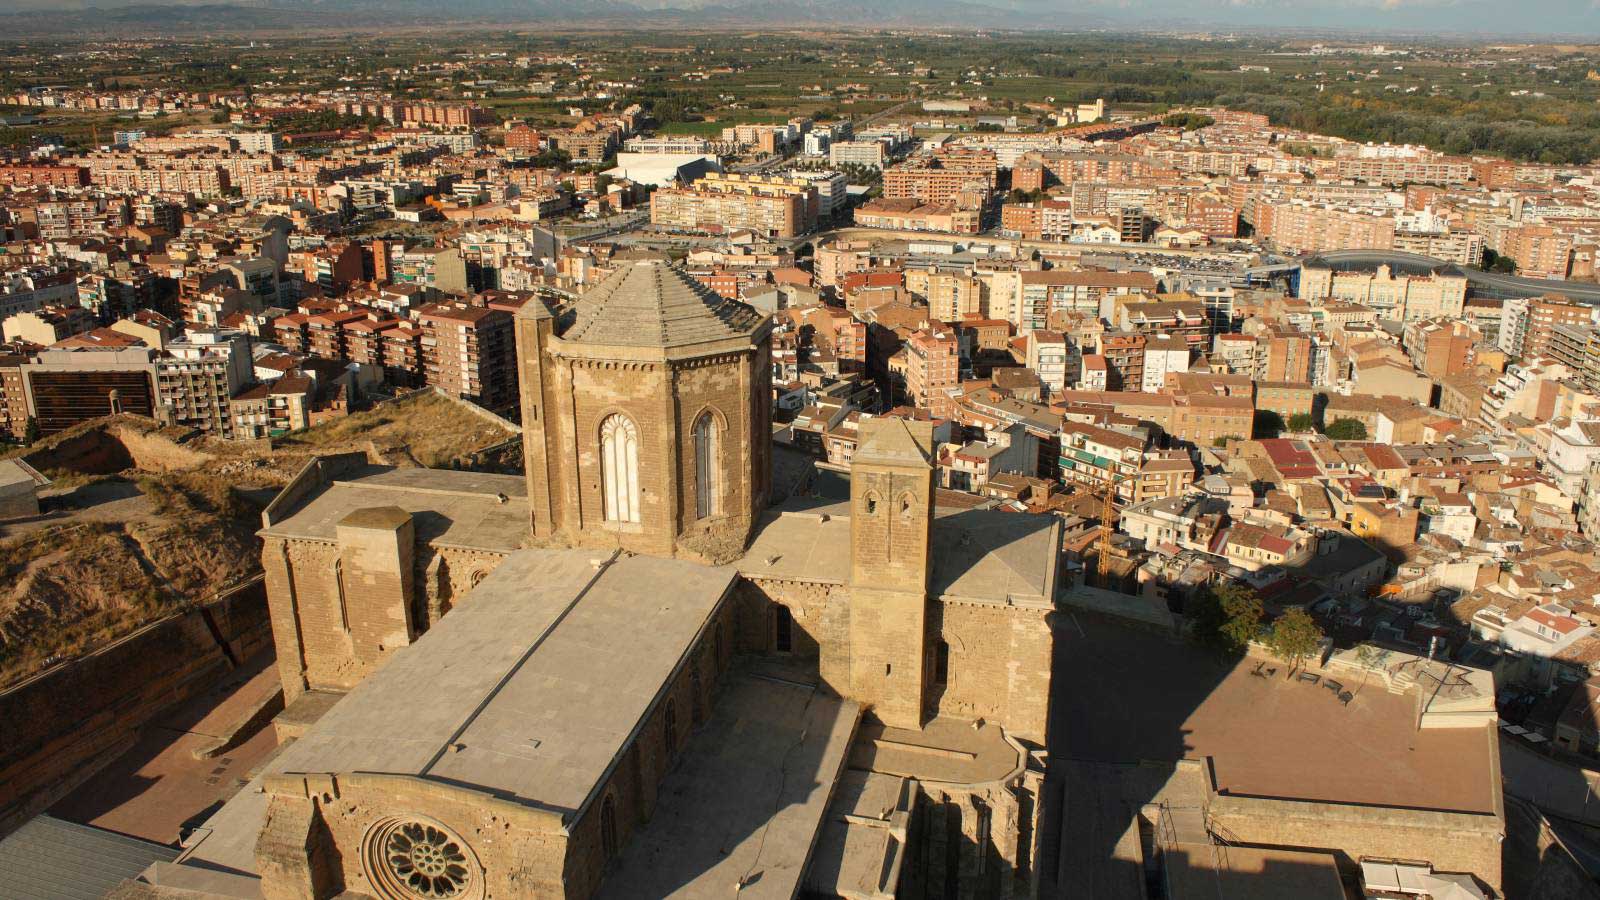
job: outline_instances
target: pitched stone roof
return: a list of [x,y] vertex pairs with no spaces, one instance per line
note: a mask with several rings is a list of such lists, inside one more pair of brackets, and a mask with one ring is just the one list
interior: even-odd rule
[[741,302],[724,299],[682,271],[654,260],[623,265],[577,301],[575,322],[562,337],[565,341],[612,345],[676,348],[746,336],[758,330],[763,320],[762,314]]
[[924,467],[929,467],[932,454],[932,429],[929,423],[921,422],[912,423],[900,418],[877,418],[860,422],[860,444],[851,458],[857,462]]

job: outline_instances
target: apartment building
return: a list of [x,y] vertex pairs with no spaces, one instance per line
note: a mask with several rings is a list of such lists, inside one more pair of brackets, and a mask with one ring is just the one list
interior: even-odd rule
[[1563,326],[1586,326],[1590,324],[1595,313],[1592,307],[1567,301],[1563,298],[1551,296],[1540,298],[1512,298],[1503,302],[1500,327],[1497,337],[1499,348],[1508,354],[1527,359],[1549,355],[1556,328]]
[[17,313],[0,321],[0,338],[7,342],[22,341],[43,346],[49,346],[66,338],[92,330],[99,324],[96,317],[90,310],[78,305],[51,305],[34,311]]
[[928,204],[912,199],[894,199],[880,198],[858,207],[855,212],[855,224],[864,227],[900,230],[937,232],[953,234],[978,234],[981,229],[981,211],[974,208],[961,208],[952,204]]
[[914,199],[926,203],[967,205],[966,198],[974,195],[983,199],[994,191],[998,170],[995,154],[987,150],[951,150],[937,153],[931,156],[919,156],[883,170],[883,197],[890,199]]
[[889,151],[886,142],[877,140],[848,140],[832,142],[828,148],[829,161],[834,166],[849,165],[864,166],[874,168],[882,168],[888,156]]
[[651,195],[651,222],[657,226],[699,231],[721,231],[748,229],[769,238],[790,238],[815,229],[819,208],[818,191],[816,186],[802,180],[751,175],[712,173],[684,187],[663,187]]
[[193,329],[181,339],[167,342],[166,353],[155,358],[155,376],[161,415],[166,421],[225,437],[233,437],[233,419],[230,407],[231,398],[254,380],[249,336],[240,331],[217,329]]
[[1140,391],[1155,393],[1165,390],[1168,375],[1187,372],[1190,359],[1190,344],[1181,335],[1155,334],[1146,338]]
[[1281,251],[1297,253],[1315,253],[1346,249],[1392,249],[1396,227],[1393,213],[1346,210],[1298,199],[1261,199],[1255,203],[1254,220],[1257,239],[1269,243]]
[[1154,294],[1159,284],[1149,272],[1119,272],[1088,270],[1051,269],[1042,271],[997,272],[991,279],[991,315],[1008,319],[1021,331],[1048,328],[1052,314],[1080,312],[1099,318],[1112,318],[1111,299],[1137,293]]
[[0,183],[16,188],[44,187],[73,188],[89,186],[89,173],[85,167],[74,165],[48,164],[10,164],[0,166]]
[[1068,339],[1062,333],[1046,330],[1036,330],[1029,335],[1026,360],[1026,365],[1037,377],[1041,385],[1049,396],[1058,396],[1066,389],[1067,385],[1078,381],[1078,373],[1074,364],[1075,355]]
[[960,358],[958,337],[953,331],[935,330],[923,330],[913,333],[906,341],[904,347],[906,355],[906,386],[908,395],[917,406],[928,408],[933,418],[950,418],[954,412],[954,402],[949,392],[959,385]]
[[1549,353],[1552,359],[1564,365],[1573,372],[1587,390],[1600,394],[1600,330],[1590,325],[1560,324],[1553,327],[1549,347]]
[[1339,179],[1377,182],[1393,185],[1416,183],[1447,185],[1464,185],[1474,179],[1474,162],[1466,159],[1388,157],[1339,158],[1334,164],[1334,174]]
[[1072,237],[1074,221],[1072,203],[1064,200],[1046,200],[1036,203],[1006,203],[1001,210],[1001,228],[1003,232],[1028,240],[1045,240],[1066,241]]
[[1027,191],[1040,190],[1052,183],[1071,184],[1083,180],[1116,182],[1148,177],[1162,171],[1147,158],[1128,154],[1079,151],[1047,151],[1025,153],[1013,168],[1012,188]]
[[416,317],[421,329],[420,344],[423,370],[427,383],[455,396],[470,400],[493,411],[503,412],[513,409],[518,399],[512,314],[504,310],[457,301],[424,306]]
[[1575,239],[1570,232],[1547,225],[1528,224],[1495,229],[1491,233],[1488,245],[1498,253],[1515,261],[1518,274],[1534,278],[1565,279],[1571,275]]
[[1407,323],[1403,335],[1403,344],[1415,369],[1435,380],[1468,371],[1473,367],[1475,346],[1481,339],[1481,334],[1469,323],[1453,319],[1435,318]]

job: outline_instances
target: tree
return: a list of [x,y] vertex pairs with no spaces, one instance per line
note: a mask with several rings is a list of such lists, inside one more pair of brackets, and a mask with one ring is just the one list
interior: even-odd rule
[[1483,258],[1479,268],[1483,271],[1507,274],[1514,274],[1516,270],[1516,263],[1514,259],[1500,254],[1493,250],[1486,248],[1483,252]]
[[1215,124],[1215,119],[1205,114],[1185,112],[1183,113],[1172,113],[1163,118],[1162,124],[1171,127],[1178,127],[1188,131],[1197,130]]
[[1337,418],[1324,429],[1324,434],[1332,440],[1365,440],[1368,436],[1368,432],[1364,423],[1359,420],[1350,418]]
[[1294,608],[1287,611],[1274,622],[1266,642],[1269,649],[1274,655],[1289,663],[1291,672],[1300,667],[1303,662],[1317,653],[1324,635],[1320,627],[1304,609]]
[[40,431],[37,418],[31,416],[26,419],[25,431],[23,437],[23,443],[27,445],[31,445],[37,442],[40,438]]
[[1288,423],[1288,430],[1292,432],[1298,433],[1311,432],[1314,428],[1314,417],[1309,413],[1297,413],[1290,416]]
[[1249,642],[1258,635],[1263,614],[1262,603],[1253,590],[1246,586],[1233,583],[1220,583],[1208,586],[1194,596],[1186,613],[1192,624],[1192,635],[1196,641],[1215,650],[1224,657],[1235,657],[1243,653]]
[[1282,415],[1272,410],[1258,409],[1255,414],[1253,426],[1253,436],[1257,439],[1277,437],[1287,428]]

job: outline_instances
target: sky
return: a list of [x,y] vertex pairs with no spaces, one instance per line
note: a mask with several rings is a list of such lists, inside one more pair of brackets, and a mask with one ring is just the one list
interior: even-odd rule
[[[1600,0],[885,0],[879,0],[896,13],[893,24],[900,24],[920,6],[930,9],[929,27],[961,23],[952,15],[939,15],[935,10],[952,8],[951,3],[969,3],[1019,11],[1020,15],[1000,24],[1068,29],[1089,28],[1219,31],[1238,29],[1335,29],[1355,34],[1399,33],[1446,36],[1475,35],[1490,38],[1534,35],[1577,41],[1600,39]],[[0,12],[105,7],[242,3],[253,6],[339,9],[351,6],[382,9],[386,0],[0,0]],[[760,6],[774,3],[789,9],[836,5],[849,0],[632,0],[637,6]],[[551,0],[474,0],[463,5],[476,11],[494,7],[514,10],[532,5],[551,8]],[[586,0],[561,0],[555,5],[581,19]],[[417,13],[418,0],[397,0],[397,5]],[[434,14],[445,16],[449,5],[439,5]]]
[[1075,11],[1099,12],[1116,21],[1136,24],[1143,19],[1147,27],[1191,25],[1209,28],[1315,28],[1377,33],[1399,31],[1414,33],[1537,34],[1578,39],[1600,37],[1600,0],[1368,0],[1021,0],[1029,8],[1046,15],[1068,16]]

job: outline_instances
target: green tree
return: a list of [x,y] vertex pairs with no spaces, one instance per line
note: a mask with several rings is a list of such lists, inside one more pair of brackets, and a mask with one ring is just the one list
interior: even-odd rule
[[1272,654],[1289,663],[1291,673],[1302,665],[1304,661],[1317,653],[1324,635],[1320,627],[1304,609],[1295,608],[1287,611],[1275,621],[1267,637],[1266,643]]
[[1368,432],[1364,423],[1359,420],[1350,418],[1337,418],[1324,429],[1324,435],[1334,440],[1365,440],[1368,436]]
[[1255,413],[1253,425],[1253,437],[1257,439],[1278,437],[1287,427],[1282,415],[1272,410],[1258,409]]
[[40,439],[40,431],[38,422],[36,417],[31,416],[27,418],[23,438],[23,444],[32,445]]
[[1314,417],[1309,413],[1297,413],[1290,416],[1288,423],[1288,430],[1292,432],[1301,433],[1312,431],[1314,428]]
[[1163,118],[1162,124],[1171,127],[1179,127],[1185,130],[1195,130],[1215,124],[1214,118],[1203,114],[1186,112],[1169,114]]
[[1516,270],[1516,263],[1514,259],[1500,254],[1493,250],[1486,248],[1483,253],[1483,258],[1479,268],[1483,271],[1507,274],[1514,274]]
[[1192,635],[1196,641],[1215,650],[1224,657],[1235,657],[1242,654],[1251,640],[1259,633],[1263,612],[1262,603],[1253,590],[1246,586],[1233,583],[1220,583],[1207,586],[1195,595],[1186,613],[1192,624]]

